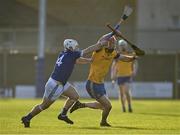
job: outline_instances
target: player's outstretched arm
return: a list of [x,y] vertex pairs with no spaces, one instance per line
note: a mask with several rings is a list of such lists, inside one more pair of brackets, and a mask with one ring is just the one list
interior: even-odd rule
[[82,56],[84,56],[94,51],[101,49],[103,45],[97,42],[97,43],[86,48],[82,50]]
[[138,64],[137,60],[134,60],[132,66],[133,71],[132,76],[135,76],[137,74],[138,68]]
[[76,60],[76,64],[87,64],[92,62],[92,59],[91,58],[87,58],[81,57]]
[[98,41],[97,43],[86,48],[87,49],[82,50],[82,56],[84,56],[94,51],[98,50],[107,45],[107,43],[109,39],[109,34],[105,34],[107,35],[102,36]]
[[111,79],[112,81],[116,80],[116,75],[117,71],[116,66],[116,60],[114,60],[111,66]]
[[120,54],[120,57],[119,55],[118,59],[123,61],[126,62],[130,62],[135,60],[136,58],[137,60],[137,56],[132,54],[133,55]]

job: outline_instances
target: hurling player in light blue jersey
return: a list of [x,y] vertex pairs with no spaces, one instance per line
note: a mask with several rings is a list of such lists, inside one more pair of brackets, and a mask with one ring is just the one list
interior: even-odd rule
[[60,52],[60,53],[55,64],[54,69],[45,86],[45,90],[43,99],[42,103],[39,104],[34,107],[27,115],[22,117],[21,120],[24,125],[24,127],[30,127],[30,120],[42,111],[46,109],[51,105],[62,95],[67,97],[67,101],[65,103],[61,113],[59,114],[58,119],[66,122],[69,124],[73,124],[73,120],[72,122],[67,116],[67,113],[70,107],[78,100],[79,96],[74,87],[69,83],[68,84],[68,80],[71,75],[73,70],[76,63],[81,64],[91,63],[91,59],[85,58],[82,57],[96,50],[98,50],[108,43],[108,39],[105,35],[99,39],[97,43],[81,51],[78,50],[78,43],[76,40],[72,39],[68,39],[64,40],[64,51]]

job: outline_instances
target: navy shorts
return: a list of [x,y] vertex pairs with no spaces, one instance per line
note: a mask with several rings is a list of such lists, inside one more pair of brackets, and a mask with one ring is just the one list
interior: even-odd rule
[[104,85],[104,83],[100,84],[95,83],[89,80],[86,82],[86,89],[89,95],[93,98],[98,99],[104,95],[106,95],[106,91]]
[[120,85],[125,84],[123,83],[128,83],[132,82],[132,77],[130,76],[126,76],[124,77],[118,77],[117,80],[117,84]]

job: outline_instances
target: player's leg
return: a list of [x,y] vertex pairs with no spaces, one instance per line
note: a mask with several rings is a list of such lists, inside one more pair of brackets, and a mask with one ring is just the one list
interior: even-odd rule
[[105,87],[104,89],[104,84],[97,84],[90,81],[87,81],[86,85],[86,89],[88,93],[91,97],[96,99],[98,102],[82,103],[81,103],[78,101],[73,105],[70,111],[71,112],[72,112],[80,108],[89,107],[87,108],[97,109],[101,109],[103,110],[101,123],[99,124],[102,126],[109,126],[111,125],[107,123],[107,118],[112,107],[110,102],[108,98],[104,95],[106,95]]
[[118,77],[117,79],[117,83],[119,87],[119,99],[121,100],[122,110],[124,112],[126,112],[126,106],[125,108],[126,99],[125,86],[124,88],[125,78],[123,77]]
[[111,125],[107,123],[107,118],[112,107],[110,102],[108,98],[105,95],[106,93],[104,89],[105,88],[101,89],[101,85],[98,90],[97,88],[99,87],[95,88],[97,87],[94,87],[95,90],[90,89],[92,90],[89,91],[88,89],[88,92],[92,98],[95,98],[98,102],[81,103],[78,101],[74,104],[70,110],[71,113],[76,110],[81,108],[85,108],[85,107],[93,109],[101,109],[103,110],[102,115],[102,119],[100,123],[101,126],[109,126]]
[[71,120],[67,117],[67,113],[69,109],[79,98],[79,96],[77,92],[73,86],[71,84],[67,83],[64,87],[64,93],[63,91],[62,95],[67,97],[67,98],[66,102],[65,102],[62,110],[58,116],[58,119],[61,120],[62,120],[68,123],[69,124],[73,124],[73,121]]
[[128,111],[130,112],[134,111],[132,109],[132,103],[131,105],[132,97],[130,88],[130,84],[129,83],[125,83],[125,92],[128,105]]
[[107,118],[112,107],[110,102],[107,96],[106,95],[106,91],[104,85],[104,83],[100,84],[95,83],[90,81],[88,81],[86,87],[87,91],[91,97],[96,99],[96,101],[97,101],[101,104],[99,105],[102,110],[103,110],[102,115],[102,119],[100,123],[101,126],[109,126],[111,125],[107,123]]
[[24,127],[30,127],[30,120],[37,115],[42,111],[46,109],[52,104],[55,102],[53,101],[52,101],[46,98],[44,98],[41,104],[39,104],[34,107],[33,108],[27,115],[22,117],[22,120],[21,118],[23,125],[24,123]]
[[120,98],[122,106],[123,113],[124,112],[126,112],[126,106],[125,108],[126,100],[126,89],[124,84],[120,84],[119,87],[120,93],[119,91],[120,95]]
[[109,126],[111,125],[107,123],[107,118],[109,114],[109,111],[110,113],[112,107],[110,102],[108,98],[104,95],[99,98],[97,98],[95,99],[99,102],[82,103],[81,103],[78,101],[74,104],[70,111],[71,112],[72,112],[78,109],[86,107],[88,108],[95,109],[101,109],[103,110],[102,115],[102,119],[100,123],[101,126]]
[[110,126],[112,125],[108,124],[107,119],[112,107],[112,106],[108,98],[109,97],[107,97],[104,95],[100,97],[101,98],[96,99],[103,107],[102,118],[100,124],[100,126]]
[[89,103],[85,103],[85,107],[93,109],[99,109],[103,110],[103,106],[98,102],[87,102]]
[[[94,101],[96,102],[90,102],[82,103],[79,101],[77,101],[72,107],[70,110],[70,114],[71,113],[78,109],[88,107],[86,108],[97,109],[103,109],[102,105],[98,102]],[[91,81],[87,81],[86,84],[86,89],[89,95],[93,98],[95,98],[95,96],[93,90],[91,90],[92,85],[93,85]]]
[[80,101],[76,101],[76,102],[72,107],[70,110],[70,114],[71,113],[78,109],[83,108],[97,109],[101,109],[102,111],[103,107],[100,103],[95,101],[96,102],[89,102],[81,103]]
[[45,86],[45,90],[43,99],[42,103],[37,105],[32,109],[30,113],[29,113],[25,116],[23,116],[21,120],[25,127],[30,127],[30,120],[37,115],[42,111],[46,109],[52,104],[53,104],[55,100],[59,97],[62,92],[61,92],[63,88],[63,86],[61,85],[59,85],[52,79],[50,77]]
[[68,88],[64,88],[65,90],[62,95],[67,97],[67,99],[64,105],[64,108],[66,111],[69,110],[70,107],[79,99],[79,95],[74,87],[70,84],[67,85],[69,86],[65,86]]

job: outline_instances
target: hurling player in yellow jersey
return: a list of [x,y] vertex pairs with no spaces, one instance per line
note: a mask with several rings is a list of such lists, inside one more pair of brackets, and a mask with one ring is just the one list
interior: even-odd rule
[[[136,73],[137,69],[137,60],[134,59],[133,61],[129,61],[129,62],[121,60],[114,60],[111,69],[111,77],[113,84],[115,81],[114,82],[115,78],[119,87],[120,92],[120,96],[122,107],[123,112],[126,112],[126,107],[125,105],[127,100],[128,107],[128,111],[130,112],[134,111],[132,109],[131,99],[130,82],[131,84],[132,80]],[[122,40],[119,40],[118,43],[121,47],[122,50],[121,53],[126,54],[131,54],[133,53],[128,46],[126,41]]]
[[123,59],[130,60],[135,58],[134,56],[130,57],[127,57],[121,56],[117,49],[117,41],[114,36],[110,38],[110,39],[107,46],[99,50],[93,52],[92,57],[92,62],[90,68],[89,75],[86,84],[86,89],[88,93],[92,98],[96,99],[96,102],[85,103],[81,103],[78,101],[74,104],[70,110],[70,113],[80,108],[89,107],[87,108],[97,109],[101,109],[102,111],[102,118],[100,124],[100,126],[112,126],[107,122],[107,118],[111,110],[112,106],[110,102],[108,96],[107,98],[106,91],[104,85],[104,79],[109,70],[114,59]]

